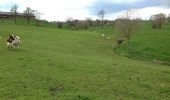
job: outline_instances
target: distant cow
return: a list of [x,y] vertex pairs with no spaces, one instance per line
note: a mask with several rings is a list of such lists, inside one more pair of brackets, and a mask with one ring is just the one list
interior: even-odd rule
[[105,36],[104,32],[103,34],[101,34],[102,37],[106,37]]
[[12,34],[8,36],[6,43],[8,48],[12,48],[13,46],[14,45],[18,47],[19,49],[20,43],[20,37],[18,36],[16,36]]

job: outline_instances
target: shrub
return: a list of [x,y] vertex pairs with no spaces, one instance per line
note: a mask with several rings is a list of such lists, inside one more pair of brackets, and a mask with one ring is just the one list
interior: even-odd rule
[[165,22],[166,16],[167,15],[161,13],[159,14],[158,14],[151,16],[152,26],[153,29],[161,29],[164,22]]

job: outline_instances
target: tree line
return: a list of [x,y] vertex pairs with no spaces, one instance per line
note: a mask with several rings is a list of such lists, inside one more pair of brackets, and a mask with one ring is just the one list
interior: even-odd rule
[[[63,28],[64,24],[65,25],[70,29],[73,30],[77,30],[93,28],[94,27],[101,26],[102,29],[103,27],[104,26],[109,25],[115,27],[113,26],[118,25],[118,24],[115,23],[119,23],[119,25],[120,27],[120,23],[122,20],[124,24],[130,24],[128,23],[133,22],[133,24],[138,24],[135,22],[139,22],[139,19],[142,20],[139,18],[134,20],[129,20],[128,16],[129,17],[133,17],[132,16],[134,13],[134,11],[126,11],[126,14],[129,14],[125,16],[125,14],[121,16],[118,19],[114,20],[113,21],[104,19],[106,12],[104,10],[100,10],[97,14],[99,17],[99,19],[93,20],[90,18],[86,18],[86,20],[82,20],[74,19],[70,17],[66,18],[66,21],[60,22],[51,22],[54,24],[58,26],[58,28]],[[162,13],[154,15],[153,14],[150,18],[150,20],[152,24],[152,28],[155,29],[161,29],[163,25],[165,22],[166,21],[170,22],[170,13],[168,17],[166,17],[166,15]],[[28,6],[24,12],[25,18],[27,19],[27,23],[30,24],[30,19],[34,16],[36,21],[36,25],[39,26],[40,26],[40,20],[42,13],[36,10],[34,10],[29,7]],[[16,24],[18,11],[18,6],[19,5],[15,4],[11,7],[10,11],[14,14],[14,21]],[[135,25],[131,25],[131,27],[137,26]]]
[[[81,20],[75,19],[70,17],[66,18],[66,21],[60,22],[52,22],[55,23],[58,27],[59,28],[63,28],[64,25],[67,24],[68,28],[72,30],[78,30],[91,28],[99,26],[101,26],[102,29],[105,26],[109,26],[107,25],[114,27],[115,27],[116,23],[121,22],[119,21],[124,21],[125,23],[123,24],[128,24],[129,27],[129,22],[135,22],[132,24],[137,24],[136,22],[142,21],[142,20],[139,15],[138,18],[135,19],[133,15],[135,13],[135,9],[130,10],[124,11],[127,13],[114,20],[110,20],[104,19],[105,15],[105,11],[103,10],[99,11],[98,13],[99,19],[93,20],[90,18],[86,18],[85,20]],[[154,15],[153,14],[150,18],[150,21],[152,25],[152,28],[155,29],[161,29],[163,25],[166,21],[169,22],[170,22],[170,13],[168,17],[166,17],[166,15],[162,13]]]
[[[26,9],[24,11],[24,15],[23,16],[27,19],[27,23],[30,24],[30,22],[31,18],[37,19],[36,20],[36,25],[39,26],[40,24],[39,25],[41,14],[42,16],[42,13],[36,10],[31,9],[30,7],[26,7]],[[18,9],[19,8],[17,4],[13,4],[15,5],[11,6],[10,10],[13,14],[14,15],[14,19],[15,25],[17,21]]]

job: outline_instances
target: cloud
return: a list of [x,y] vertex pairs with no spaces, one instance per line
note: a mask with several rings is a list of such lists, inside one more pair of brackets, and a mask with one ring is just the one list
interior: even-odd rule
[[[116,16],[117,14],[121,13],[121,11],[132,8],[143,9],[149,7],[167,7],[167,9],[170,8],[170,0],[0,0],[0,10],[5,11],[9,11],[12,5],[16,4],[19,6],[18,10],[19,12],[23,12],[26,8],[27,7],[31,7],[32,9],[40,11],[42,13],[44,13],[45,14],[40,17],[43,19],[47,19],[45,20],[52,21],[65,20],[65,18],[70,17],[72,17],[78,19],[84,19],[88,17],[95,19],[97,18],[97,14],[101,9],[105,10],[107,19],[108,18],[112,18]],[[158,9],[152,8],[152,10],[156,10]],[[152,13],[153,11],[149,12]]]
[[106,13],[110,14],[111,13],[115,13],[120,11],[134,8],[137,9],[141,9],[147,7],[170,7],[170,0],[103,0],[105,1],[98,0],[88,7],[89,9],[88,8],[89,13],[93,15],[97,14],[98,11],[102,9],[106,11]]
[[[10,9],[10,7],[16,3],[15,1],[7,0],[0,0],[0,10],[3,9],[8,10],[6,9]],[[10,3],[9,4],[9,2],[10,2]]]
[[26,8],[27,7],[31,7],[31,9],[37,10],[44,14],[43,16],[42,14],[42,19],[45,19],[51,21],[56,20],[65,20],[65,18],[70,17],[71,17],[79,19],[83,19],[87,17],[90,17],[88,10],[87,11],[86,6],[97,0],[0,0],[0,10],[7,11],[9,11],[10,7],[14,4],[17,4],[19,6],[18,10],[19,12],[23,12]]
[[[143,19],[148,19],[152,16],[150,15],[153,15],[161,13],[166,14],[168,16],[170,13],[170,8],[166,8],[154,7],[144,7],[146,8],[142,8],[137,10],[137,14],[139,14],[139,16]],[[118,18],[120,18],[118,17],[122,15],[124,11],[119,11],[121,12],[107,14],[106,17],[106,19],[111,19],[112,20]]]
[[152,7],[148,7],[140,9],[139,10],[139,11],[143,19],[149,19],[151,15],[154,15],[159,13],[163,13],[167,15],[170,13],[170,8],[166,8]]
[[[143,0],[106,0],[107,2],[114,3],[118,3],[116,4],[123,3],[132,3],[141,1]],[[98,1],[99,1],[100,0],[98,0]]]

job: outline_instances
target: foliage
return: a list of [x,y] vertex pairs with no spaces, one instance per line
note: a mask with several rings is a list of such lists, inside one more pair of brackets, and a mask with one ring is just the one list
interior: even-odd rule
[[70,19],[66,19],[68,20],[66,21],[68,25],[71,30],[79,30],[80,28],[80,30],[84,29],[88,29],[90,27],[90,23],[92,26],[92,21],[89,19],[85,21],[77,20],[78,19],[74,19],[68,18]]
[[94,22],[95,27],[100,25],[100,20],[98,19],[97,18]]
[[161,13],[159,14],[158,14],[151,16],[152,26],[153,29],[161,29],[163,24],[164,23],[166,19],[166,15],[162,13]]

